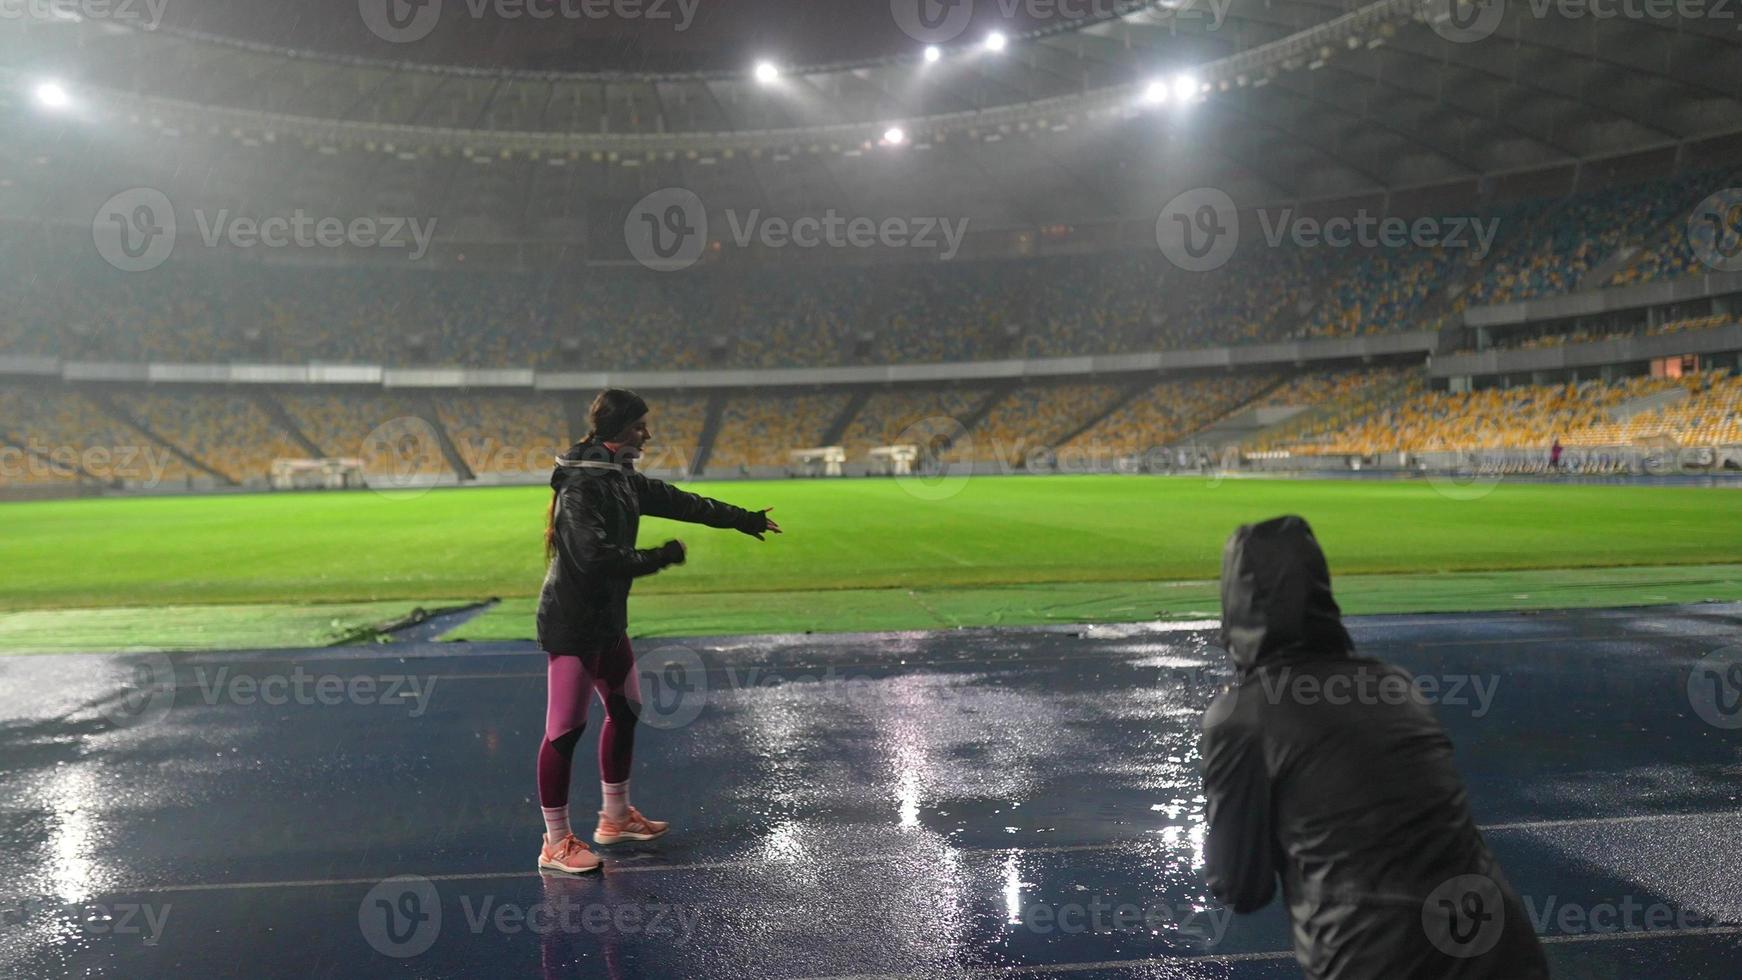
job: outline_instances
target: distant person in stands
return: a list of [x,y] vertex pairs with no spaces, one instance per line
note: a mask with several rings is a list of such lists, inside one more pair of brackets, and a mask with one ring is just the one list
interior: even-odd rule
[[738,530],[759,540],[782,529],[768,515],[770,509],[751,511],[683,491],[634,471],[633,464],[651,438],[646,401],[627,389],[604,389],[590,407],[591,432],[556,460],[545,540],[549,564],[536,616],[538,643],[548,655],[545,737],[537,755],[537,784],[545,830],[538,868],[580,874],[598,869],[602,861],[571,833],[568,804],[572,757],[585,727],[590,699],[596,694],[606,710],[598,749],[603,803],[592,839],[599,844],[656,839],[667,832],[669,823],[645,818],[628,800],[635,727],[642,702],[627,627],[627,601],[633,579],[685,562],[686,547],[676,539],[652,549],[636,549],[639,518],[644,515]]
[[1332,594],[1327,562],[1306,520],[1291,515],[1239,528],[1226,545],[1222,575],[1222,636],[1238,676],[1206,711],[1200,748],[1208,818],[1203,858],[1209,891],[1238,914],[1253,913],[1271,902],[1279,880],[1292,922],[1296,959],[1310,980],[1547,980],[1546,963],[1528,915],[1473,822],[1462,781],[1454,768],[1451,743],[1405,671],[1376,660],[1357,657]]
[[1554,440],[1550,452],[1549,466],[1551,470],[1558,471],[1561,469],[1561,462],[1563,451],[1563,447],[1558,435]]

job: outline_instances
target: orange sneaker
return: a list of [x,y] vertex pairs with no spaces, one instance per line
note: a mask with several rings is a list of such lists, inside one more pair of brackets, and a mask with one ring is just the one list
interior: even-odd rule
[[629,806],[627,818],[620,822],[611,821],[602,810],[599,814],[599,821],[593,837],[595,842],[602,845],[628,840],[635,841],[645,841],[657,838],[666,833],[669,828],[669,822],[648,820],[635,807]]
[[601,859],[573,835],[569,834],[554,844],[546,840],[542,847],[537,866],[542,871],[549,870],[572,874],[581,874],[596,871],[603,865]]

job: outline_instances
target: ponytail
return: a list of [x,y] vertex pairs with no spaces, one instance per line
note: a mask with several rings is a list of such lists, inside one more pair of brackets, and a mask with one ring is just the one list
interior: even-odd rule
[[544,536],[544,544],[545,556],[547,563],[556,556],[556,533],[555,520],[557,504],[557,492],[553,492],[547,512],[547,523]]

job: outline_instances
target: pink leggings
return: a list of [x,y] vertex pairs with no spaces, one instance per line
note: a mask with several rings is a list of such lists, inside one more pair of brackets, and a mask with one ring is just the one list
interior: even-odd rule
[[537,784],[542,807],[553,808],[567,805],[573,753],[586,724],[589,703],[595,692],[607,710],[599,745],[599,768],[603,782],[620,783],[629,779],[640,694],[631,644],[626,634],[599,654],[590,672],[580,655],[548,654],[546,735],[538,753]]

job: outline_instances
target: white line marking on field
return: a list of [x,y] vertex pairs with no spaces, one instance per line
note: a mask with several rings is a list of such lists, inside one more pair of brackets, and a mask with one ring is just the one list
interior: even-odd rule
[[[980,967],[963,970],[961,975],[971,977],[1031,976],[1113,970],[1132,970],[1182,965],[1292,960],[1296,954],[1292,950],[1247,953],[1188,955],[1137,959],[1003,967]],[[1538,937],[1543,944],[1564,944],[1737,935],[1742,935],[1742,925],[1690,929],[1595,933]],[[910,973],[859,974],[810,977],[805,980],[895,980],[908,977]]]
[[[1225,963],[1288,960],[1294,959],[1294,951],[1271,951],[1230,954],[1207,954],[1199,956],[1180,956],[1073,963],[1003,967],[981,967],[962,969],[958,975],[966,977],[987,977],[1028,976],[1108,970],[1131,969],[1204,963]],[[911,973],[830,975],[807,978],[803,980],[896,980],[911,977]]]
[[[319,879],[282,881],[219,882],[137,887],[113,890],[112,894],[135,894],[322,887],[368,884],[372,885],[393,874],[372,877]],[[1736,817],[1730,812],[1713,812],[1588,818],[1487,825],[1480,828],[1484,833],[1582,826],[1631,824]],[[1089,844],[1024,847],[958,848],[959,853],[975,855],[1019,854],[1023,856],[1117,851],[1151,845],[1155,840],[1141,838]],[[784,862],[729,860],[680,864],[618,864],[606,857],[608,874],[727,870],[752,866],[775,867]],[[423,875],[430,881],[457,881],[518,878],[536,875],[536,870]],[[886,854],[839,858],[831,863],[843,866],[882,863],[889,859]]]
[[1689,813],[1580,818],[1487,825],[1479,828],[1485,832],[1548,829],[1585,826],[1610,825],[1619,825],[1719,818],[1735,818],[1742,815],[1734,812],[1715,812],[1711,813]]

